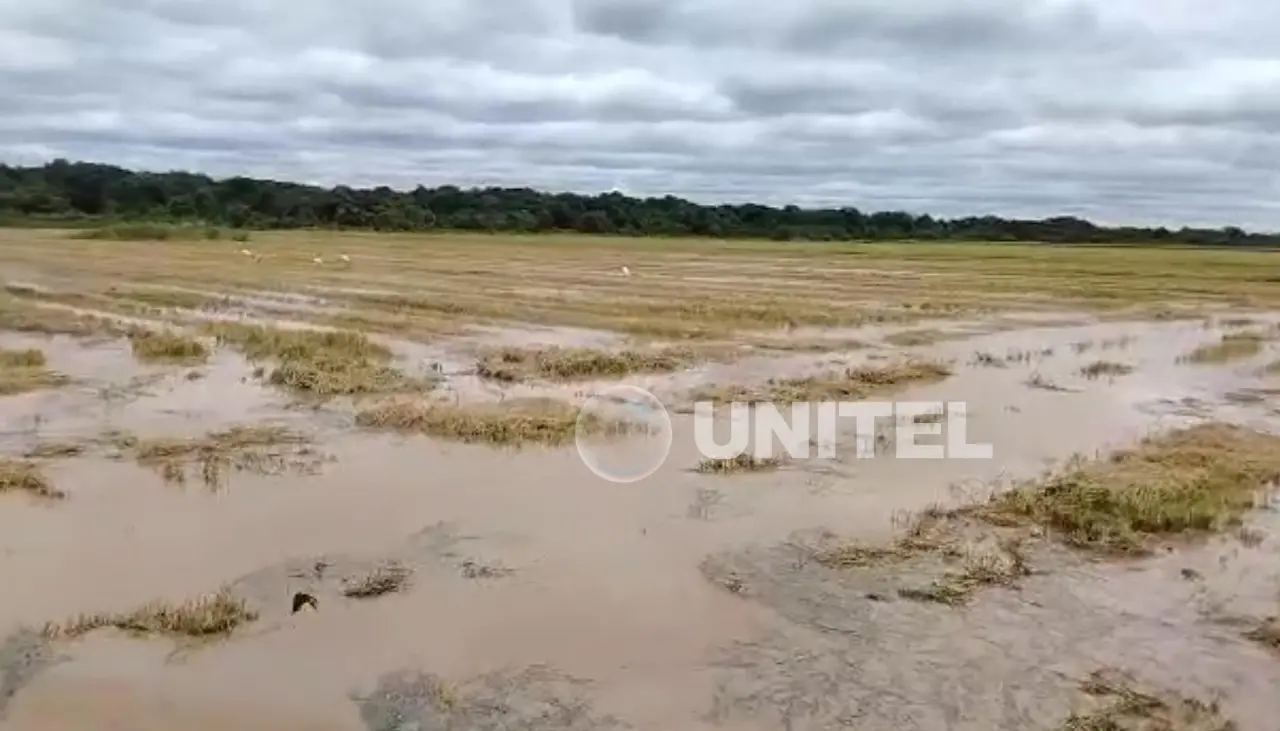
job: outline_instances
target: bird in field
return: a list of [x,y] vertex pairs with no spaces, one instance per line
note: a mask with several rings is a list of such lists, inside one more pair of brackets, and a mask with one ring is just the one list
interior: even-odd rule
[[315,597],[310,594],[303,592],[297,592],[293,595],[292,604],[292,613],[296,613],[309,606],[313,611],[318,609],[318,603]]

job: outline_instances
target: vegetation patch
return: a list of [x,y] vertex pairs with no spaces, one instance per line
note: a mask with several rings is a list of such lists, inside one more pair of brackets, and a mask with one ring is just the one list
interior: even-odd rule
[[159,635],[195,639],[209,639],[230,634],[235,628],[257,619],[257,613],[249,608],[244,600],[236,597],[228,588],[177,604],[159,601],[148,604],[126,613],[106,613],[82,615],[64,622],[47,624],[43,633],[50,639],[75,638],[96,630],[110,627],[141,635]]
[[1218,365],[1254,357],[1261,353],[1265,339],[1261,334],[1251,332],[1229,333],[1222,336],[1218,342],[1200,346],[1181,358],[1181,362],[1203,365]]
[[779,457],[764,458],[745,453],[743,453],[731,458],[709,459],[702,459],[693,470],[703,474],[728,475],[757,472],[766,472],[776,470],[785,464],[785,460]]
[[1264,374],[1270,376],[1280,376],[1280,360],[1276,360],[1266,365],[1263,369]]
[[361,427],[423,433],[428,436],[462,442],[509,446],[527,444],[558,446],[574,442],[580,421],[583,432],[590,435],[619,436],[643,431],[646,427],[630,422],[609,420],[592,413],[582,413],[579,407],[565,402],[547,398],[521,398],[494,403],[470,404],[417,401],[399,401],[389,402],[358,412],[355,422]]
[[205,485],[213,489],[224,484],[224,478],[229,469],[273,476],[288,471],[313,472],[324,459],[309,446],[310,439],[283,426],[267,425],[242,425],[194,439],[166,439],[130,440],[126,446],[139,464],[157,470],[167,482],[186,485],[188,466],[197,467]]
[[210,227],[183,225],[169,225],[149,223],[120,223],[98,228],[76,231],[70,237],[78,239],[120,241],[185,241],[208,240],[212,241],[225,239],[239,242],[248,241],[250,237],[249,232]]
[[268,373],[264,368],[261,372],[268,383],[304,394],[321,397],[419,391],[431,389],[432,382],[410,377],[389,365],[393,354],[389,349],[354,331],[332,330],[290,329],[240,323],[210,323],[206,327],[219,341],[237,348],[251,361],[273,360],[278,365]]
[[1259,643],[1272,650],[1280,653],[1280,617],[1271,617],[1259,623],[1256,627],[1245,634],[1246,638]]
[[1091,380],[1101,378],[1116,377],[1126,375],[1133,372],[1134,368],[1127,364],[1110,361],[1099,360],[1091,363],[1085,366],[1080,369],[1080,374],[1085,377]]
[[76,312],[62,307],[44,306],[23,301],[13,296],[0,295],[0,330],[53,335],[68,335],[76,337],[107,336],[118,336],[124,334],[125,329],[116,322],[110,319]]
[[207,360],[210,353],[206,345],[199,340],[172,330],[153,330],[141,328],[133,328],[128,332],[128,337],[134,357],[143,362],[154,363],[172,363],[188,365],[202,363]]
[[41,497],[58,499],[65,497],[65,493],[54,486],[44,475],[36,464],[25,460],[17,460],[9,458],[0,458],[0,493],[16,491],[21,491]]
[[675,348],[651,351],[633,350],[611,351],[584,348],[553,347],[536,349],[507,347],[483,355],[476,364],[477,375],[487,378],[511,382],[535,378],[554,380],[571,380],[595,378],[619,378],[638,373],[654,373],[675,371],[695,361],[696,355],[690,348]]
[[1094,671],[1082,685],[1082,690],[1101,705],[1088,712],[1071,714],[1060,727],[1060,731],[1236,731],[1237,725],[1224,716],[1217,701],[1209,703],[1172,694],[1137,689],[1137,683],[1130,675],[1109,671]]
[[769,402],[784,404],[803,402],[853,400],[891,393],[909,386],[941,381],[953,374],[951,367],[943,363],[931,361],[907,361],[884,366],[859,366],[839,372],[803,378],[785,379],[772,379],[756,386],[737,385],[699,389],[692,395],[695,401],[762,403]]
[[377,597],[402,590],[407,584],[412,572],[409,568],[396,564],[380,566],[365,574],[355,577],[351,577],[344,581],[343,596],[360,599]]
[[17,350],[0,348],[0,396],[11,395],[66,385],[71,380],[64,375],[50,371],[45,368],[46,358],[43,352],[37,349]]
[[1060,540],[1079,548],[1114,553],[1145,553],[1152,539],[1216,532],[1239,526],[1244,515],[1259,505],[1259,499],[1280,480],[1280,437],[1235,426],[1215,423],[1196,426],[1145,439],[1134,449],[1117,452],[1107,460],[1075,460],[1066,470],[1045,479],[1022,484],[995,497],[989,503],[976,509],[977,516],[997,525],[1029,523],[1043,527]]

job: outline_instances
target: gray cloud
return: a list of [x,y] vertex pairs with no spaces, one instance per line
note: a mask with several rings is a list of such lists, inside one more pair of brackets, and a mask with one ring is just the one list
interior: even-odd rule
[[193,168],[217,175],[252,175],[358,185],[524,185],[591,192],[616,188],[639,195],[679,194],[706,202],[745,201],[906,209],[948,216],[993,213],[1012,216],[1085,215],[1106,222],[1226,225],[1280,230],[1280,56],[1272,40],[1280,28],[1280,5],[1264,0],[1218,0],[1210,13],[1199,0],[806,0],[769,4],[735,0],[461,0],[286,3],[282,0],[0,0],[0,159],[29,164],[61,156],[153,169]]

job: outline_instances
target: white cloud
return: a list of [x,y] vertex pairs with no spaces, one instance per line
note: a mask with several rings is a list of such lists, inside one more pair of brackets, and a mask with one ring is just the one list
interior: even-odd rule
[[58,155],[153,169],[196,168],[218,175],[247,174],[337,184],[489,184],[689,196],[702,201],[747,200],[905,209],[939,215],[1088,215],[1104,222],[1227,224],[1280,230],[1274,170],[1280,169],[1280,5],[1262,0],[1218,0],[1210,13],[1196,0],[796,0],[787,4],[739,0],[576,0],[288,2],[281,0],[0,0],[0,156],[26,164]]

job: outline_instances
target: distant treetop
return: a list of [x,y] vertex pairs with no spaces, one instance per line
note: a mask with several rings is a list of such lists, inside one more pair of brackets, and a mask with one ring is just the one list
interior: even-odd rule
[[61,223],[79,219],[193,221],[239,228],[272,229],[330,227],[401,231],[444,229],[507,232],[575,231],[584,233],[665,236],[694,236],[788,240],[907,240],[1031,241],[1069,243],[1159,243],[1197,245],[1280,246],[1280,234],[1247,233],[1233,226],[1219,229],[1102,227],[1071,216],[1022,221],[990,216],[944,219],[898,211],[865,212],[853,207],[810,209],[756,205],[703,205],[671,196],[641,199],[614,193],[595,195],[542,192],[525,188],[418,187],[414,190],[331,188],[241,177],[220,180],[189,172],[137,172],[102,164],[57,160],[39,167],[0,166],[0,221]]

